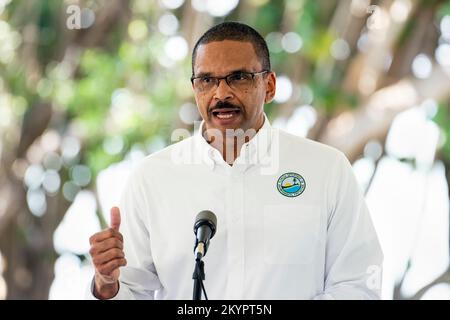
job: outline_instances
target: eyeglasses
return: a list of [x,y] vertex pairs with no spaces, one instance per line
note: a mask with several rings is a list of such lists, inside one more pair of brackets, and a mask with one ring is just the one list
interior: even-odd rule
[[219,86],[220,80],[224,79],[230,88],[237,91],[244,91],[248,89],[253,86],[254,77],[269,72],[268,70],[264,70],[259,72],[236,72],[228,75],[224,77],[217,77],[207,76],[191,77],[191,81],[195,91],[200,92],[208,92],[215,88]]

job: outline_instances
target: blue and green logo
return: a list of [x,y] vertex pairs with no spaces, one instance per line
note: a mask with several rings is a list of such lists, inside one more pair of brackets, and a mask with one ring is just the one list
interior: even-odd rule
[[277,188],[280,193],[285,196],[290,197],[295,197],[303,193],[305,189],[306,185],[304,178],[300,175],[296,173],[290,172],[284,174],[280,176],[277,182]]

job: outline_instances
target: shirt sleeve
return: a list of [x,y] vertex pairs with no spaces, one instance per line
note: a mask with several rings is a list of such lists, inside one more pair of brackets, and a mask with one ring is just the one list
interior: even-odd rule
[[381,277],[383,254],[365,201],[350,164],[345,155],[339,152],[338,158],[331,173],[328,185],[328,216],[325,275],[323,292],[313,298],[317,300],[340,299],[380,299],[381,285]]
[[[144,190],[138,174],[132,173],[124,187],[119,207],[121,214],[121,225],[119,231],[122,233],[124,241],[124,253],[127,260],[127,265],[120,268],[119,287],[119,292],[110,300],[117,300],[142,299],[153,300],[155,291],[162,287],[158,277],[152,256],[150,237],[148,225],[149,221],[145,218],[148,213],[144,210],[149,210],[148,201],[148,195],[144,196]],[[86,294],[86,299],[97,299],[93,294],[93,284],[91,283]]]

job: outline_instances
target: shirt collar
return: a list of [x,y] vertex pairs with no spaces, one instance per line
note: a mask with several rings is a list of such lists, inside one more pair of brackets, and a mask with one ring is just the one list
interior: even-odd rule
[[264,112],[264,122],[262,127],[258,131],[255,136],[246,143],[242,145],[240,155],[235,161],[231,167],[224,161],[221,153],[207,142],[203,136],[204,126],[204,119],[201,123],[198,130],[195,134],[195,141],[197,149],[200,154],[201,159],[212,171],[217,165],[233,168],[233,170],[244,171],[253,165],[259,164],[268,156],[272,140],[272,128],[266,115]]

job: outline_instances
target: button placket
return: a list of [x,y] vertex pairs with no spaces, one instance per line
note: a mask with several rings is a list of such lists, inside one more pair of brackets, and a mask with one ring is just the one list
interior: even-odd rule
[[243,174],[238,170],[231,170],[231,171],[228,177],[228,191],[227,204],[228,228],[229,232],[228,237],[228,245],[229,269],[227,291],[227,295],[229,299],[242,299],[244,290],[244,251],[245,243],[244,232],[245,228],[244,223],[244,205]]

